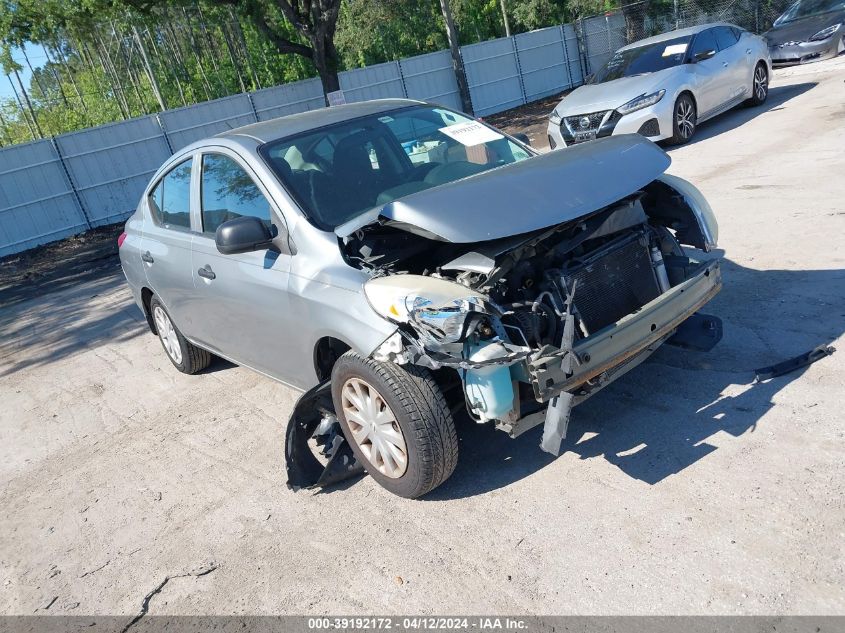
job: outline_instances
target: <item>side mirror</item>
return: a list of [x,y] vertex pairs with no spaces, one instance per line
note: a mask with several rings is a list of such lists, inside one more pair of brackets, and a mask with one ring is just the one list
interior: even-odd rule
[[273,232],[262,220],[252,216],[242,216],[225,222],[218,226],[215,235],[216,249],[222,254],[229,255],[268,249],[272,246]]
[[525,145],[530,147],[531,145],[530,139],[528,135],[524,133],[515,133],[517,134],[512,134],[513,138],[514,138]]
[[694,60],[697,62],[703,61],[712,57],[717,53],[714,49],[707,49],[709,50],[702,51],[698,53],[694,56]]

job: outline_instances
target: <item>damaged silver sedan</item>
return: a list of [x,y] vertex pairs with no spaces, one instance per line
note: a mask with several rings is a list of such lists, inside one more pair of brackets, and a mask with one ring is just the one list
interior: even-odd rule
[[323,485],[364,469],[389,491],[408,498],[426,494],[451,476],[459,455],[453,415],[459,412],[512,436],[542,424],[541,449],[558,454],[572,408],[638,364],[664,342],[707,351],[721,339],[721,320],[698,312],[721,288],[719,259],[700,255],[715,248],[718,228],[710,207],[693,184],[664,173],[671,160],[659,147],[637,135],[618,136],[544,155],[481,122],[441,107],[405,100],[385,100],[337,107],[249,125],[178,151],[154,176],[121,239],[120,257],[130,287],[173,364],[186,374],[201,371],[215,354],[304,390],[288,425],[286,453],[290,486]]

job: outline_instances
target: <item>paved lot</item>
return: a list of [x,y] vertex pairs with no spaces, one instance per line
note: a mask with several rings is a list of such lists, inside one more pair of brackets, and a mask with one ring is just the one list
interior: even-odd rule
[[[112,259],[100,264],[97,273],[49,285],[47,290],[4,296],[0,322],[0,613],[137,614],[144,596],[169,576],[216,564],[211,574],[174,578],[150,602],[150,613],[591,613],[840,613],[844,612],[845,472],[842,403],[845,396],[845,251],[841,246],[845,217],[845,58],[777,74],[765,108],[735,111],[703,126],[695,143],[672,151],[672,172],[697,182],[720,217],[726,287],[709,309],[725,318],[725,340],[708,355],[663,348],[652,359],[575,411],[564,453],[556,460],[538,450],[539,428],[515,441],[486,428],[462,425],[459,468],[449,482],[423,501],[395,499],[366,477],[324,494],[286,490],[282,450],[285,423],[297,394],[247,370],[219,362],[201,376],[177,374],[144,324]],[[831,341],[843,350],[802,372],[752,385],[753,370]]]

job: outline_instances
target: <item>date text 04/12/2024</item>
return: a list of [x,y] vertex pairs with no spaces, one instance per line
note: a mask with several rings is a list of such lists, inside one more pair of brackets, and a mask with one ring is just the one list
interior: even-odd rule
[[523,619],[504,617],[447,617],[425,616],[404,617],[400,618],[372,616],[373,617],[317,617],[308,619],[308,629],[313,630],[469,630],[484,631],[507,630],[526,630],[529,624]]

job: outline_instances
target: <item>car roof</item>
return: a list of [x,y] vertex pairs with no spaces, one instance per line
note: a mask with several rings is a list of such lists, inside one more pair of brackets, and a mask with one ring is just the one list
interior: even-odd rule
[[735,28],[739,28],[734,25],[723,22],[714,22],[672,31],[637,41],[620,48],[621,51],[636,48],[647,45],[650,45],[683,37],[695,35],[700,32],[713,27],[720,26],[726,26]]
[[424,103],[420,101],[405,99],[380,99],[322,108],[251,124],[229,130],[217,135],[216,138],[226,138],[247,136],[262,143],[279,139],[360,117],[394,110]]

